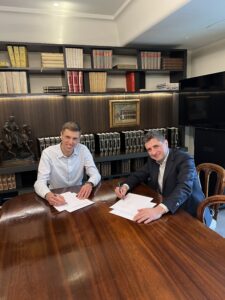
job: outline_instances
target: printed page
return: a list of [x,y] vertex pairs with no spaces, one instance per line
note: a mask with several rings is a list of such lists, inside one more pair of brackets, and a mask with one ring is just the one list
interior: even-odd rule
[[89,205],[94,204],[94,202],[88,199],[83,199],[81,200],[76,197],[77,194],[75,193],[68,192],[60,194],[65,198],[66,204],[58,206],[54,206],[56,210],[60,212],[65,210],[69,212],[72,212]]
[[132,220],[137,213],[138,209],[145,208],[151,208],[155,206],[156,204],[152,202],[153,198],[140,195],[132,193],[128,193],[125,198],[120,200],[110,207],[112,210],[111,209],[110,213]]

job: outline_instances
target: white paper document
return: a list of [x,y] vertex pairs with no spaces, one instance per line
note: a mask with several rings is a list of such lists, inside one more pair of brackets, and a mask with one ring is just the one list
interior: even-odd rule
[[137,194],[132,193],[128,193],[125,198],[120,200],[110,207],[112,210],[111,209],[110,213],[132,220],[137,213],[138,209],[145,208],[151,208],[155,206],[156,204],[152,202],[153,198],[139,195]]
[[59,206],[54,206],[56,210],[60,212],[63,211],[73,212],[74,211],[89,205],[94,204],[94,202],[88,199],[83,199],[81,200],[77,198],[76,197],[77,194],[75,193],[68,192],[60,194],[64,197],[64,198],[66,202],[67,203]]

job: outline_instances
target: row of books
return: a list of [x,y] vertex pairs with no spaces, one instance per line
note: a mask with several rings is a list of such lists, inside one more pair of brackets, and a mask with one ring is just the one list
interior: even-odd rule
[[65,49],[66,59],[66,64],[67,68],[83,68],[83,49],[81,48],[67,48]]
[[27,48],[24,46],[16,46],[8,45],[7,48],[8,53],[10,61],[12,67],[16,67],[23,68],[28,67],[28,63]]
[[[105,72],[89,72],[89,82],[90,92],[95,93],[108,91],[109,92],[135,92],[136,88],[135,81],[135,74],[134,72],[130,72],[126,73],[126,89],[124,88],[116,88],[111,90],[111,91],[107,89],[107,73]],[[68,71],[67,74],[67,79],[68,83],[69,93],[83,93],[84,91],[84,85],[83,72],[81,71]]]
[[48,94],[50,93],[54,93],[52,94],[57,93],[55,94],[62,93],[67,93],[67,87],[65,86],[46,86],[44,87],[43,88],[43,92]]
[[184,66],[184,62],[182,58],[176,58],[164,57],[162,60],[162,69],[165,70],[183,70]]
[[145,164],[146,159],[144,158],[136,158],[134,159],[130,159],[108,162],[96,163],[96,167],[97,167],[102,177],[109,177],[111,176],[120,174],[122,176],[126,176],[130,173],[139,169]]
[[160,90],[179,90],[179,83],[172,83],[167,82],[163,83],[160,83],[156,85],[156,88]]
[[81,71],[68,71],[67,74],[68,87],[69,93],[82,93],[84,91],[83,82],[83,72]]
[[64,58],[63,53],[41,53],[41,62],[42,68],[64,68]]
[[9,190],[16,189],[16,178],[15,174],[7,174],[3,175],[0,175],[0,191],[5,191]]
[[119,154],[121,150],[121,144],[120,133],[118,132],[107,132],[105,133],[99,133],[95,134],[95,153],[100,154],[100,156],[104,156],[113,155]]
[[128,131],[122,131],[121,134],[121,150],[126,152],[127,153],[143,152],[144,150],[143,137],[144,139],[144,130],[130,130]]
[[145,51],[141,51],[141,65],[142,69],[160,70],[161,66],[161,52]]
[[10,66],[8,61],[6,60],[0,60],[0,67],[4,68],[5,67],[9,67]]
[[[81,134],[80,142],[88,147],[92,154],[98,154],[102,156],[116,155],[121,153],[136,153],[145,151],[144,144],[143,140],[146,133],[151,133],[158,132],[165,136],[168,140],[170,147],[179,147],[179,129],[176,127],[169,127],[165,128],[158,128],[138,130],[133,130],[117,132],[109,132],[92,134]],[[59,144],[60,140],[60,136],[54,137],[46,137],[38,138],[39,150],[40,154],[46,148],[51,145]]]
[[94,92],[106,92],[107,78],[107,73],[105,72],[89,72],[89,80],[90,92],[96,93]]
[[26,72],[21,71],[19,72],[12,72],[8,71],[6,72],[0,72],[0,94],[5,94],[22,93],[26,93],[28,92],[27,85],[27,79]]
[[179,146],[179,129],[176,127],[166,127],[168,128],[164,128],[146,129],[144,130],[145,134],[149,132],[158,132],[162,134],[168,141],[169,145],[171,148],[175,148]]
[[112,67],[112,50],[104,50],[98,49],[94,49],[92,50],[93,68],[98,68],[111,69]]

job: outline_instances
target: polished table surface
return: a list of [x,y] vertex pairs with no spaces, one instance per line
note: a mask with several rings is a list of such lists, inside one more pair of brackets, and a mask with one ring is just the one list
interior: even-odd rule
[[[71,213],[65,212],[58,213],[43,200],[33,193],[26,194],[7,201],[1,209],[0,228],[0,299],[55,299],[124,299],[128,300],[133,299],[225,299],[225,240],[216,233],[207,228],[197,220],[181,210],[174,215],[169,214],[165,215],[160,219],[147,225],[141,224],[110,214],[109,206],[113,204],[116,199],[113,190],[117,181],[103,181],[91,197],[96,203],[90,206]],[[134,192],[152,196],[158,201],[157,194],[143,186],[139,186]],[[75,186],[71,191],[78,191]]]

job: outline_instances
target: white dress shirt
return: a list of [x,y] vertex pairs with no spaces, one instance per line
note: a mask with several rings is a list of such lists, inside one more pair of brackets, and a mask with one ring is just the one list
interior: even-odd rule
[[79,143],[75,146],[74,151],[71,156],[68,157],[64,155],[59,144],[51,146],[45,149],[42,153],[38,169],[38,173],[37,180],[34,185],[34,188],[37,194],[44,198],[47,193],[50,192],[50,189],[68,187],[82,184],[83,177],[85,172],[89,177],[88,181],[93,183],[94,187],[98,184],[101,178],[101,177],[95,164],[92,155],[88,149],[85,145]]
[[[159,166],[158,183],[158,185],[159,187],[161,193],[163,189],[163,180],[166,164],[168,157],[169,153],[169,149],[168,152],[162,162],[158,162]],[[163,207],[166,213],[169,211],[167,207],[162,203],[160,203],[159,206]]]

